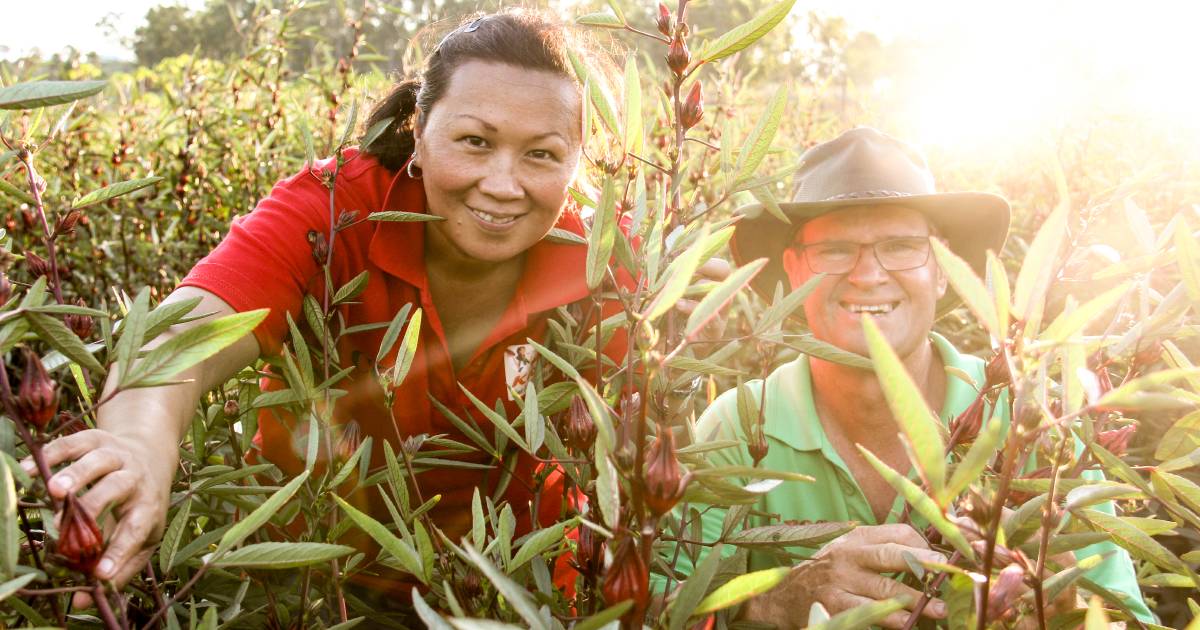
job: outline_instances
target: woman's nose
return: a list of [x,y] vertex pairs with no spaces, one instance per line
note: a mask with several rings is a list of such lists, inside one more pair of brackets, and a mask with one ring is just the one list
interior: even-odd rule
[[498,156],[485,166],[486,170],[479,182],[478,187],[480,191],[489,196],[499,200],[508,200],[519,199],[524,196],[524,189],[517,171],[517,165],[515,160],[505,156]]

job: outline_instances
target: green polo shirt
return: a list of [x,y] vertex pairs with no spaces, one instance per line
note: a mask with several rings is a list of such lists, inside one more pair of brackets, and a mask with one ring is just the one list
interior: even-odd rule
[[[764,429],[769,448],[760,468],[801,473],[814,478],[813,482],[785,482],[763,496],[754,507],[763,514],[749,517],[751,528],[786,521],[855,521],[865,524],[879,524],[863,492],[826,435],[814,405],[808,356],[803,355],[768,374],[766,381]],[[744,444],[709,452],[708,459],[715,466],[750,466],[754,463],[747,450],[738,415],[736,389],[720,395],[697,421],[697,440],[738,440]],[[1124,595],[1129,608],[1145,621],[1154,621],[1138,590],[1135,573],[1127,552],[1111,543],[1102,543],[1076,551],[1077,558],[1112,552],[1104,561],[1086,575],[1095,582]],[[985,382],[985,363],[979,358],[959,353],[946,339],[935,333],[930,337],[944,364],[967,373],[978,383]],[[945,423],[966,409],[978,395],[974,387],[960,378],[949,376],[940,416]],[[693,506],[702,511],[703,541],[716,541],[720,535],[726,511],[717,507]],[[776,564],[773,555],[751,552],[750,570],[765,569]],[[691,560],[681,553],[675,566],[680,572],[691,575]],[[904,501],[899,496],[886,522],[896,522],[903,509]],[[762,379],[747,383],[756,400],[761,395]],[[793,553],[809,555],[813,550],[790,548]],[[1096,507],[1112,512],[1112,503]]]

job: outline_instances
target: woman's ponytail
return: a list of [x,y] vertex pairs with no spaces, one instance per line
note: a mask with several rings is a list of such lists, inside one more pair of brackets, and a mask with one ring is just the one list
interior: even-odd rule
[[388,126],[369,146],[362,147],[362,151],[377,158],[382,165],[395,172],[402,169],[414,150],[415,142],[413,132],[417,110],[417,98],[421,88],[421,81],[414,79],[409,79],[397,84],[388,95],[375,106],[365,124],[365,129],[372,129],[378,122],[392,117],[392,121]]

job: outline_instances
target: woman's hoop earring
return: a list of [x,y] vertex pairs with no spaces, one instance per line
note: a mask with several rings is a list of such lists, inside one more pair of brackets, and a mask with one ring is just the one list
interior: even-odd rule
[[415,164],[415,155],[408,162],[405,170],[410,179],[417,180],[421,179],[423,174],[421,168]]

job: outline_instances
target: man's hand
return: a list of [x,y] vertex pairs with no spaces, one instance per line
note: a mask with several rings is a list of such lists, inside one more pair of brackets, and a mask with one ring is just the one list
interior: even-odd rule
[[[116,526],[104,528],[109,531],[105,552],[95,569],[96,576],[122,586],[143,569],[163,531],[168,507],[170,484],[177,461],[174,444],[121,436],[102,430],[86,430],[54,440],[44,447],[43,454],[50,468],[67,461],[73,462],[53,475],[46,485],[50,494],[60,500],[89,487],[78,503],[96,518],[110,505]],[[90,596],[82,592],[75,595],[74,606],[82,608],[92,605]],[[31,475],[37,475],[36,467],[28,457],[21,465]]]
[[[821,603],[832,615],[864,604],[896,597],[907,597],[910,611],[922,593],[882,574],[910,572],[905,553],[919,561],[945,563],[947,559],[943,554],[930,550],[923,538],[910,525],[891,524],[876,526],[861,526],[827,544],[811,559],[796,566],[780,585],[771,591],[749,602],[744,617],[750,620],[773,623],[782,628],[800,628],[806,625],[812,603]],[[943,602],[934,598],[922,610],[924,616],[936,619],[944,618],[947,612]],[[902,628],[910,613],[898,611],[886,618],[880,625],[889,628]]]

